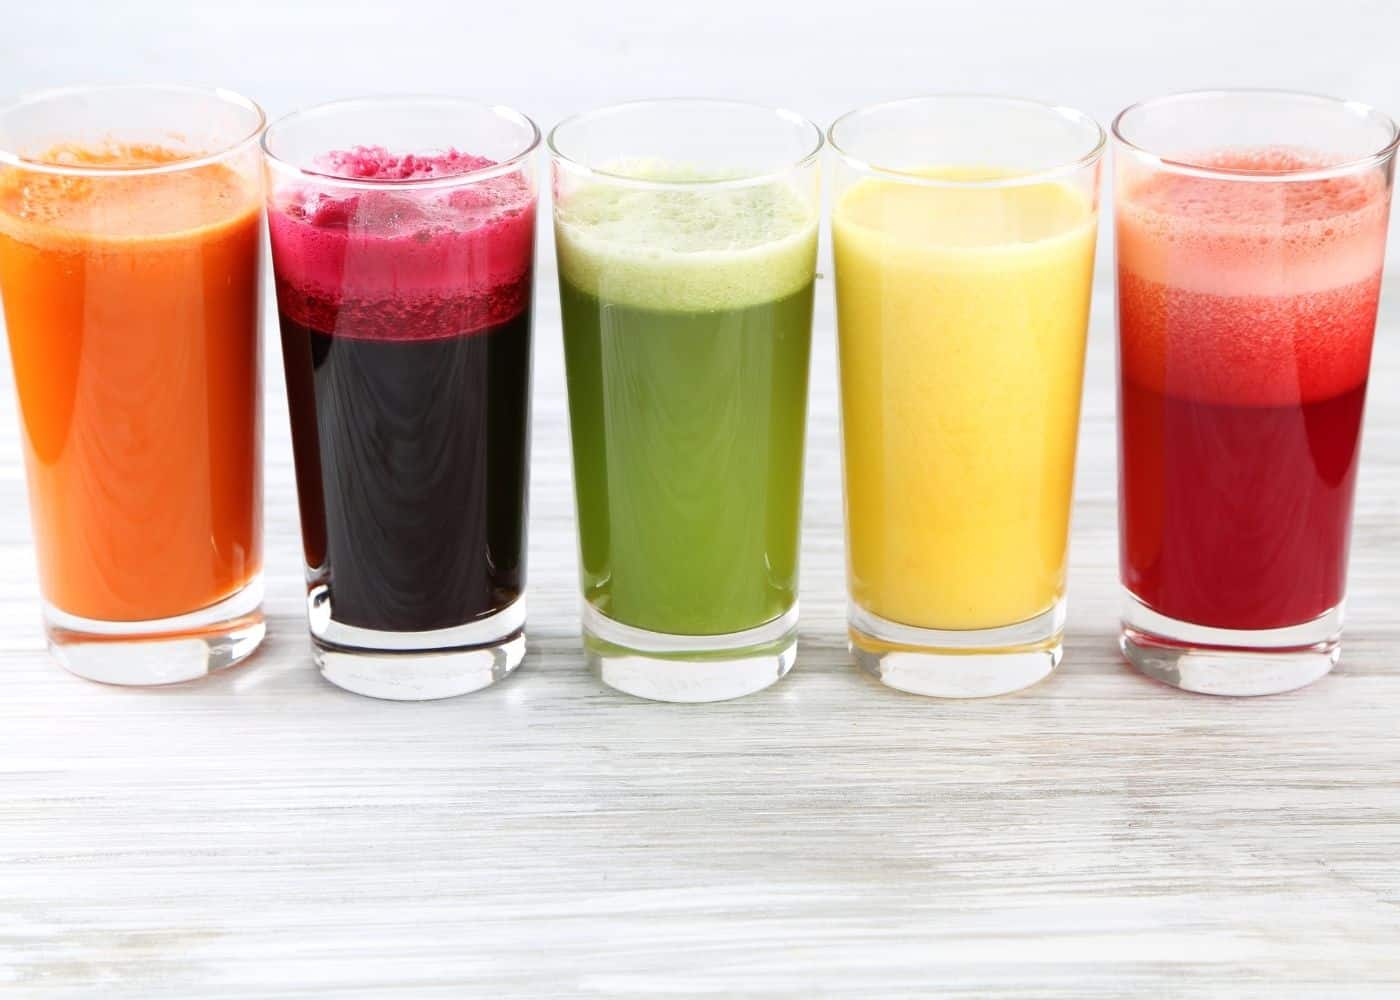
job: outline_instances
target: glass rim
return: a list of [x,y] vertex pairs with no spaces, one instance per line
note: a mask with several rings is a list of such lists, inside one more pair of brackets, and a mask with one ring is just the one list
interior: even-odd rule
[[[827,132],[828,143],[842,161],[852,168],[897,182],[937,188],[988,189],[1028,186],[1074,174],[1093,165],[1100,160],[1107,147],[1108,136],[1101,124],[1090,115],[1072,107],[1026,98],[997,94],[969,92],[949,92],[894,99],[858,107],[844,113],[834,120]],[[1047,112],[1075,126],[1089,126],[1095,136],[1092,146],[1080,156],[1010,177],[976,179],[940,178],[880,165],[855,155],[837,140],[837,129],[854,118],[876,112],[920,104],[955,102],[983,102],[990,105],[1014,106]]]
[[[542,131],[529,116],[505,104],[491,104],[468,97],[446,94],[390,94],[361,96],[319,103],[287,113],[269,124],[262,134],[260,144],[269,166],[284,169],[314,180],[320,185],[386,191],[409,190],[419,191],[460,186],[475,183],[514,172],[539,148]],[[329,112],[352,110],[356,107],[405,105],[420,102],[434,102],[486,111],[525,129],[528,139],[521,148],[505,159],[488,166],[440,177],[408,178],[363,178],[347,177],[302,166],[274,152],[270,144],[274,131],[303,119]]]
[[251,130],[217,150],[158,164],[131,165],[57,164],[29,158],[11,149],[0,147],[0,164],[31,172],[78,177],[123,177],[171,174],[215,164],[241,152],[258,141],[267,124],[266,113],[255,101],[231,90],[174,84],[134,83],[130,84],[86,85],[46,89],[27,93],[0,108],[0,119],[20,109],[64,97],[117,92],[133,92],[170,93],[211,98],[252,112],[257,120]]
[[[1177,92],[1139,101],[1126,107],[1115,116],[1110,129],[1116,146],[1151,161],[1160,168],[1176,173],[1209,179],[1275,183],[1326,180],[1380,165],[1393,156],[1400,145],[1400,128],[1391,117],[1373,106],[1364,103],[1312,92],[1275,88],[1218,88]],[[1179,102],[1221,97],[1276,97],[1328,105],[1353,115],[1358,121],[1366,120],[1383,125],[1390,133],[1389,141],[1373,152],[1328,166],[1274,170],[1255,170],[1206,166],[1156,153],[1130,140],[1124,133],[1124,119],[1131,114]]]
[[[816,123],[797,112],[783,107],[734,99],[695,97],[673,97],[633,100],[606,105],[572,115],[558,122],[548,133],[546,144],[554,162],[567,165],[569,169],[604,183],[643,189],[709,191],[734,189],[771,184],[818,161],[825,144],[823,132]],[[560,130],[589,120],[651,108],[673,108],[686,105],[698,105],[716,108],[727,107],[738,110],[763,112],[813,135],[816,141],[809,150],[796,159],[779,167],[737,177],[672,181],[640,178],[592,167],[560,150],[557,140]]]

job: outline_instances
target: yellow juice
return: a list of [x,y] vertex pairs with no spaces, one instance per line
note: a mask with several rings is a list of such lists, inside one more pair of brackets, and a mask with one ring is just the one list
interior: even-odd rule
[[[849,576],[852,598],[864,609],[889,620],[918,627],[957,630],[1004,626],[1031,618],[1051,608],[1064,591],[1068,528],[1096,229],[1095,208],[1087,193],[1058,182],[1003,186],[935,186],[870,178],[855,182],[838,200],[833,216],[842,396]],[[945,180],[992,179],[991,172],[928,171]]]

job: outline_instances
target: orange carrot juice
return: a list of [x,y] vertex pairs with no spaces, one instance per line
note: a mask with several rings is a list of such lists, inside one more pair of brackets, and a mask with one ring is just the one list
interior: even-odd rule
[[155,169],[190,157],[156,146],[106,144],[100,147],[54,147],[37,162],[84,170],[66,175],[20,165],[0,166],[0,285],[19,405],[42,590],[47,603],[67,615],[106,622],[150,621],[194,612],[233,596],[258,575],[261,563],[259,273],[261,191],[257,181],[218,161],[163,172]]

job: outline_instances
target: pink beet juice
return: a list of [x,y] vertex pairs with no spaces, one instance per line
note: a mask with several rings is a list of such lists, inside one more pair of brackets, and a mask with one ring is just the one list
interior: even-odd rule
[[474,183],[451,184],[494,166],[491,160],[452,150],[429,156],[400,155],[383,147],[354,147],[321,155],[313,167],[320,176],[363,182],[349,186],[307,175],[272,191],[269,217],[306,559],[313,588],[326,588],[332,620],[345,626],[393,633],[451,629],[503,610],[517,600],[524,587],[530,348],[530,316],[535,197],[529,176],[511,172]]
[[1389,198],[1388,176],[1380,168],[1309,180],[1286,180],[1292,173],[1324,171],[1329,158],[1292,149],[1266,148],[1198,156],[1192,162],[1222,176],[1169,171],[1120,174],[1117,202],[1118,312],[1120,343],[1121,578],[1133,597],[1153,611],[1178,621],[1225,630],[1269,630],[1305,624],[1339,606],[1343,599],[1360,434],[1380,285]]

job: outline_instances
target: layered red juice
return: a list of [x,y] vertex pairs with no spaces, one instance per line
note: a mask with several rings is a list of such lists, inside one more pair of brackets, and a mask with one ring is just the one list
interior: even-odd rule
[[1196,162],[1240,174],[1229,179],[1163,172],[1137,177],[1124,170],[1117,199],[1118,311],[1120,342],[1120,466],[1121,568],[1124,585],[1137,599],[1164,616],[1199,625],[1238,630],[1272,629],[1309,622],[1342,602],[1366,385],[1379,295],[1389,193],[1380,171],[1316,180],[1263,179],[1266,173],[1323,167],[1325,162],[1289,151],[1265,150],[1216,155]]
[[[452,628],[498,611],[516,599],[523,589],[528,445],[531,286],[536,199],[530,179],[518,172],[457,184],[437,182],[491,166],[491,161],[453,151],[433,157],[400,156],[373,146],[329,154],[316,165],[320,174],[368,182],[354,187],[305,177],[272,189],[269,219],[306,557],[311,581],[329,587],[332,620],[355,627],[396,632]],[[377,186],[375,182],[426,182]]]

